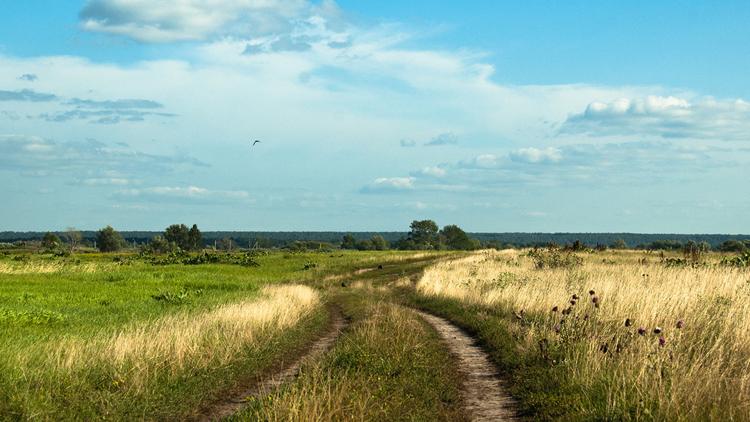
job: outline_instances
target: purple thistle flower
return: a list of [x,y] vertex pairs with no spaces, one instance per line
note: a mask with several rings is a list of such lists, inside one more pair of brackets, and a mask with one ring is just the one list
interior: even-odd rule
[[629,318],[628,317],[625,321],[625,325],[626,327],[630,327],[632,324],[632,320]]
[[595,291],[593,290],[591,290],[588,292],[590,296],[591,296],[595,295]]
[[577,300],[580,298],[576,295],[578,294],[573,294],[572,297],[573,300]]
[[666,339],[662,336],[660,336],[659,339],[659,346],[664,347],[666,343]]
[[642,336],[646,334],[646,329],[643,327],[639,327],[638,330],[638,334]]
[[554,306],[552,309],[553,314],[554,313],[558,312],[558,308],[559,310],[558,306]]
[[661,334],[662,332],[662,328],[657,326],[658,327],[655,327],[653,331],[655,335],[656,334]]
[[575,300],[571,300],[570,302],[572,306],[575,306],[576,305],[576,301]]
[[592,298],[592,302],[595,304],[599,303],[599,297],[597,296],[593,296]]
[[682,329],[684,326],[684,321],[682,320],[678,320],[676,326],[677,329]]

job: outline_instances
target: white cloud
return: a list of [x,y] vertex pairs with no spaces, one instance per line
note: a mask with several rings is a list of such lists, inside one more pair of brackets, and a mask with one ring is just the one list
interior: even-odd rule
[[382,177],[374,180],[372,184],[366,186],[360,190],[364,193],[377,193],[398,192],[412,190],[414,187],[415,177]]
[[438,166],[427,166],[420,170],[418,174],[425,176],[440,178],[440,177],[444,177],[447,173],[445,169]]
[[80,13],[81,27],[86,30],[126,36],[142,42],[159,43],[192,40],[201,40],[217,35],[248,35],[275,32],[288,29],[289,23],[295,19],[308,18],[314,13],[330,13],[334,7],[326,2],[320,7],[314,6],[305,0],[163,0],[156,2],[149,0],[90,0]]
[[458,137],[454,133],[448,132],[447,133],[443,133],[435,137],[426,143],[425,142],[425,146],[435,146],[456,145],[458,142]]
[[552,163],[561,161],[563,157],[560,149],[552,147],[541,149],[533,147],[523,148],[513,151],[509,155],[509,157],[512,161],[530,163]]
[[657,96],[651,95],[644,98],[621,98],[608,103],[602,102],[591,102],[582,113],[574,115],[567,119],[560,132],[564,134],[584,133],[594,136],[633,135],[660,136],[666,138],[686,138],[716,140],[750,140],[750,103],[740,99],[732,100],[719,100],[708,97],[690,99],[671,96]]
[[200,202],[216,200],[221,201],[246,201],[250,199],[249,193],[244,191],[210,190],[206,188],[193,186],[181,187],[160,186],[140,189],[127,189],[116,192],[116,196],[122,198],[130,198],[152,200],[163,200],[167,199],[196,201]]

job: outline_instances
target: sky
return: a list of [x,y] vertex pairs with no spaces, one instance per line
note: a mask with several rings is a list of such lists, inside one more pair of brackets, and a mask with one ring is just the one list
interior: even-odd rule
[[743,1],[547,1],[499,2],[244,0],[33,0],[3,4],[0,25],[0,231],[94,229],[107,225],[123,230],[160,230],[172,223],[198,224],[202,230],[266,230],[405,231],[413,219],[434,219],[439,225],[456,224],[473,232],[749,233],[750,191],[750,2]]

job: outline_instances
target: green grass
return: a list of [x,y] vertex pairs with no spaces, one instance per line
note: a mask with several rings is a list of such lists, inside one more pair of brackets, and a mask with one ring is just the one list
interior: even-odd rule
[[[311,341],[327,325],[322,311],[317,312],[281,335],[266,339],[260,347],[249,349],[228,366],[156,376],[155,383],[136,395],[124,393],[109,369],[92,364],[64,380],[53,379],[55,375],[46,369],[39,353],[65,341],[94,341],[126,329],[162,319],[170,315],[199,315],[225,304],[257,298],[262,286],[287,282],[307,283],[325,287],[327,277],[384,264],[388,266],[411,262],[409,253],[389,252],[337,252],[331,253],[293,253],[277,252],[257,257],[259,267],[219,264],[154,266],[127,254],[82,254],[67,258],[58,258],[46,255],[0,256],[0,264],[6,268],[25,269],[26,273],[0,273],[0,376],[0,414],[15,419],[83,419],[106,415],[109,419],[154,418],[170,418],[189,415],[218,397],[241,381],[250,379],[272,366],[279,356],[292,353]],[[59,271],[48,273],[33,273],[34,266],[67,263]],[[80,271],[86,265],[100,265],[100,270],[87,273]],[[18,356],[24,356],[24,365],[18,365]]]
[[[566,382],[565,369],[561,366],[552,365],[549,361],[542,359],[540,354],[522,354],[517,352],[516,344],[519,340],[510,328],[514,318],[511,310],[499,307],[495,308],[464,304],[457,300],[441,298],[420,296],[409,289],[404,289],[400,296],[405,304],[423,309],[448,319],[476,337],[498,367],[510,393],[517,401],[519,415],[539,420],[584,420],[579,412],[583,401],[589,401],[590,397],[585,396],[597,393],[585,390]],[[606,420],[606,415],[599,415]]]
[[348,295],[341,302],[347,315],[353,320],[352,325],[329,354],[319,362],[305,367],[296,381],[265,397],[258,398],[231,420],[369,420],[458,421],[463,420],[456,373],[451,359],[437,335],[423,320],[410,310],[359,292],[361,295]]

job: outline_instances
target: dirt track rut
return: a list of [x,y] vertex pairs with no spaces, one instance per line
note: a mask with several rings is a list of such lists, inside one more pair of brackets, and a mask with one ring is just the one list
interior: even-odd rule
[[330,349],[348,323],[339,309],[332,312],[330,328],[325,335],[316,340],[307,352],[282,370],[264,378],[259,382],[236,394],[231,398],[217,404],[196,420],[203,421],[216,421],[238,412],[244,407],[249,397],[256,397],[267,393],[296,377],[304,363],[317,359]]
[[451,352],[456,358],[459,372],[463,375],[463,383],[461,391],[465,409],[471,421],[508,421],[517,420],[513,400],[505,390],[496,368],[486,353],[477,345],[475,340],[446,319],[421,311],[417,311],[429,324],[433,326],[443,339]]

